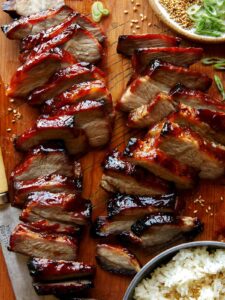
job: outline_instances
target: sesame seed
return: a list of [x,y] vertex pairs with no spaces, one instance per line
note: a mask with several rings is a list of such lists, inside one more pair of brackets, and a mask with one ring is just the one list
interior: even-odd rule
[[16,101],[14,99],[10,99],[10,103],[14,103]]
[[133,11],[136,12],[137,10],[137,8],[135,7],[133,7]]
[[140,29],[140,26],[138,25],[137,24],[136,29]]
[[194,214],[196,214],[198,211],[199,210],[194,210]]
[[152,23],[148,23],[148,26],[151,27],[152,25]]
[[13,109],[9,107],[8,110],[9,112],[13,111]]
[[220,199],[222,202],[224,199],[222,195]]
[[134,34],[137,32],[134,30],[131,32]]
[[6,132],[7,130],[7,132],[11,132],[12,129],[11,128],[7,128]]
[[136,6],[141,6],[141,4],[140,3],[136,3]]
[[133,23],[130,23],[130,28],[133,28]]
[[124,10],[124,14],[128,14],[128,11],[126,10]]
[[14,119],[13,118],[11,122],[14,123],[17,121]]

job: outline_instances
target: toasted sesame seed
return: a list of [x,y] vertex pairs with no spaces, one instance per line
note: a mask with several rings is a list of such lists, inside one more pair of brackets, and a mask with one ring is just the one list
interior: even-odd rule
[[136,5],[137,6],[141,6],[141,4],[137,2]]
[[8,110],[9,112],[13,111],[13,109],[9,107]]
[[128,14],[128,11],[126,10],[124,10],[124,14]]
[[134,30],[131,32],[134,34],[137,32]]
[[11,122],[14,123],[17,121],[14,119],[13,118]]
[[130,23],[130,28],[133,28],[133,23]]
[[222,202],[224,200],[223,196],[221,196],[220,199]]
[[14,103],[16,101],[13,99],[8,100],[11,102],[9,103]]
[[7,130],[7,132],[11,132],[12,129],[11,128],[7,128],[6,132]]
[[198,211],[199,210],[194,210],[194,214],[196,214]]
[[136,12],[137,10],[137,8],[135,7],[133,7],[133,11]]
[[140,29],[140,26],[138,25],[137,24],[136,29]]
[[148,23],[148,26],[151,27],[152,25],[152,23]]

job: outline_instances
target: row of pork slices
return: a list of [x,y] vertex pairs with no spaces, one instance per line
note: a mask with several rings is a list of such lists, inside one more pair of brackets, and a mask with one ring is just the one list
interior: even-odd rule
[[[42,113],[32,128],[16,138],[15,143],[16,149],[25,153],[25,158],[14,170],[11,177],[13,196],[11,200],[12,205],[23,209],[19,219],[24,223],[19,224],[11,234],[9,249],[16,252],[32,257],[27,264],[34,281],[33,285],[38,295],[47,295],[51,294],[62,299],[73,299],[87,296],[88,291],[93,285],[93,278],[95,274],[95,266],[77,262],[78,254],[78,247],[83,227],[90,224],[92,205],[90,201],[82,198],[82,173],[80,163],[73,159],[92,149],[105,146],[110,140],[114,115],[111,95],[106,86],[105,75],[95,64],[101,61],[105,37],[101,29],[86,17],[74,11],[68,6],[58,6],[60,1],[56,1],[57,8],[44,11],[17,19],[10,24],[2,26],[3,31],[9,39],[19,40],[21,50],[19,59],[22,64],[13,75],[7,91],[9,97],[21,99],[31,105],[39,107]],[[16,1],[16,6],[26,11],[24,4],[20,7],[20,1]],[[48,1],[41,1],[44,6],[53,5]],[[20,9],[16,14],[23,14]]]
[[[125,242],[134,249],[138,246],[150,249],[176,240],[182,237],[192,238],[203,230],[203,225],[199,219],[183,215],[184,204],[177,196],[176,190],[189,189],[198,183],[198,178],[214,180],[224,176],[225,138],[224,131],[225,107],[221,101],[213,98],[205,92],[211,87],[212,80],[206,75],[187,68],[202,58],[203,52],[202,48],[185,48],[179,47],[180,39],[163,35],[148,34],[133,36],[120,36],[117,49],[119,53],[132,58],[134,73],[126,90],[118,102],[117,108],[128,115],[127,126],[131,128],[143,129],[141,136],[147,130],[144,138],[131,138],[126,148],[121,152],[116,149],[108,155],[103,165],[104,174],[100,185],[112,195],[107,204],[107,215],[98,218],[93,229],[95,236],[101,239],[116,237]],[[135,264],[132,270],[135,274]]]

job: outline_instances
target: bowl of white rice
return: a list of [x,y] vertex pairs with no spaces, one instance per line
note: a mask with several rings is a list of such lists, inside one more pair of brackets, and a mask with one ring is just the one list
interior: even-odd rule
[[225,300],[225,243],[221,242],[207,241],[201,241],[182,244],[171,248],[163,252],[148,262],[134,278],[128,288],[123,300],[196,300]]

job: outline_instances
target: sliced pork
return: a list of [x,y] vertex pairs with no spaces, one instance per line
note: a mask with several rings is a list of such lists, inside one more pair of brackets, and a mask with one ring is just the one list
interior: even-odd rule
[[116,193],[118,192],[133,195],[141,196],[145,196],[160,195],[169,192],[170,188],[169,184],[155,176],[153,174],[142,168],[134,165],[129,162],[125,161],[121,154],[118,150],[114,150],[113,152],[108,155],[103,165],[104,171],[101,182],[101,185],[106,191]]
[[27,225],[19,224],[14,230],[10,236],[9,249],[11,251],[23,254],[29,256],[33,257],[46,258],[56,260],[75,260],[77,256],[77,243],[76,239],[68,236],[62,235],[58,235],[42,233],[37,232]]
[[134,54],[132,58],[132,63],[133,67],[137,73],[140,73],[145,70],[145,69],[153,60],[157,59],[174,65],[183,67],[187,67],[193,64],[201,59],[203,54],[203,49],[201,48],[189,48],[169,47],[161,47],[157,48],[151,48],[137,49],[134,53]]
[[90,265],[80,262],[71,261],[55,260],[36,258],[31,258],[28,262],[28,267],[30,274],[34,279],[36,281],[43,282],[65,280],[76,278],[88,277],[92,277],[95,273],[95,267],[92,265]]
[[181,39],[166,35],[160,34],[141,34],[137,35],[120,35],[118,39],[117,52],[126,56],[131,56],[134,52],[135,50],[140,48],[163,47],[173,47],[179,45],[181,41]]
[[171,113],[176,111],[176,105],[174,102],[172,97],[166,94],[162,93],[160,93],[155,97],[151,103],[147,105],[143,105],[132,111],[130,113],[128,117],[128,121],[127,123],[128,127],[135,128],[141,128],[150,127],[161,121]]
[[90,201],[82,199],[79,194],[73,193],[68,194],[68,193],[62,191],[61,193],[53,192],[55,193],[41,191],[39,192],[33,192],[29,194],[27,199],[28,201],[20,217],[22,221],[31,222],[45,218],[45,219],[77,225],[85,225],[89,223],[91,219],[92,206]]
[[141,268],[141,266],[139,262],[135,256],[127,249],[118,245],[100,244],[98,244],[96,250],[96,259],[100,266],[105,270],[116,274],[132,276],[139,272]]

